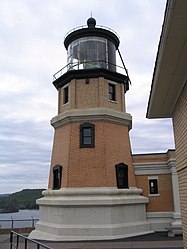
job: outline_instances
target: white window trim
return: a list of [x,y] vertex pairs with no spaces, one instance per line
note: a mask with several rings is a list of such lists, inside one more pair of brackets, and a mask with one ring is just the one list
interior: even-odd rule
[[148,180],[154,180],[154,179],[158,180],[158,176],[148,176]]
[[[157,180],[158,189],[158,193],[159,191],[158,178],[158,176],[148,176],[148,187],[149,185],[149,180]],[[157,194],[150,194],[149,192],[149,196],[153,197],[157,197],[161,195],[159,193]]]

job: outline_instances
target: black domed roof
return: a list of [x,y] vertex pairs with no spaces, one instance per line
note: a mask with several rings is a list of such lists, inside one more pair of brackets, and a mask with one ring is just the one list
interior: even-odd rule
[[96,20],[92,17],[91,17],[87,20],[87,24],[89,28],[94,28],[96,25]]
[[65,38],[64,43],[66,49],[68,49],[68,46],[75,40],[84,37],[94,36],[97,37],[102,37],[108,40],[109,40],[115,45],[116,49],[118,48],[119,44],[119,38],[116,34],[116,33],[111,31],[111,29],[105,27],[104,29],[102,26],[97,26],[96,28],[96,20],[91,16],[92,17],[88,18],[87,23],[88,27],[79,28],[73,29],[73,31],[68,33]]

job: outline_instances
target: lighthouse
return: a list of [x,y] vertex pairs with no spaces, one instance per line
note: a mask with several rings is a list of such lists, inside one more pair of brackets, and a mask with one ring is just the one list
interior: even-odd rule
[[119,68],[116,64],[116,54],[119,53],[120,57],[119,46],[120,41],[118,35],[111,29],[101,26],[97,26],[95,18],[91,17],[87,21],[87,26],[76,28],[69,32],[64,39],[64,45],[67,52],[67,65],[55,74],[53,84],[58,92],[58,114],[51,119],[51,124],[54,128],[54,137],[49,178],[48,189],[42,192],[44,196],[37,201],[40,211],[40,219],[30,237],[38,239],[57,241],[80,240],[97,240],[114,239],[143,234],[150,232],[150,225],[146,220],[146,206],[148,199],[142,195],[142,190],[137,188],[132,159],[129,132],[132,127],[132,116],[126,112],[125,99],[125,94],[129,89],[129,77],[125,68]]

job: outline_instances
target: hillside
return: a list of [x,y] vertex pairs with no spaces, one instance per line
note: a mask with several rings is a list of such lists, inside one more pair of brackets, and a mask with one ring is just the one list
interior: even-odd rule
[[2,213],[12,212],[16,212],[20,210],[21,209],[38,209],[38,205],[36,203],[36,199],[41,198],[42,196],[42,191],[45,189],[24,189],[24,190],[17,192],[14,193],[7,196],[0,196],[0,212]]

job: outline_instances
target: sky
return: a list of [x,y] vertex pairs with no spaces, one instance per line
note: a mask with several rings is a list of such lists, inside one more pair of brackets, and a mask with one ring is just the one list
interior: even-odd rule
[[132,152],[136,154],[140,153],[165,152],[169,149],[174,149],[174,143],[172,123],[171,119],[158,119],[150,120],[146,118],[146,114],[154,67],[163,20],[166,0],[52,0],[0,0],[0,193],[11,193],[28,188],[47,188],[53,140],[54,130],[49,121],[57,114],[57,90],[52,84],[53,74],[67,64],[67,54],[63,43],[65,34],[77,26],[86,25],[87,20],[91,15],[96,19],[97,24],[109,27],[116,31],[120,37],[120,50],[132,83],[129,90],[126,94],[126,104],[127,112],[133,116],[133,125],[130,134]]

